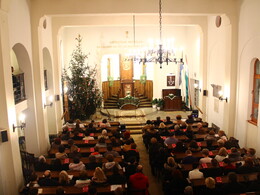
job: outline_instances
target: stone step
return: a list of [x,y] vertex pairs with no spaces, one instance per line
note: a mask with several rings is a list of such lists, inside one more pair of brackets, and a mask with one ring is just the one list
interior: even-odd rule
[[131,132],[129,133],[131,134],[142,134],[142,130],[140,129],[126,129]]

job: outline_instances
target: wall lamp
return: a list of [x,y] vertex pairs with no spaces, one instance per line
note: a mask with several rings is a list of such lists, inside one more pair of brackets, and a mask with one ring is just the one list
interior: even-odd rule
[[224,99],[227,103],[228,99],[227,97],[223,98],[223,91],[220,90],[218,93],[219,95],[219,99],[220,101],[224,101]]
[[22,114],[19,116],[19,120],[21,125],[15,126],[13,123],[13,131],[14,133],[16,128],[20,128],[22,131],[26,126],[25,120],[25,116],[26,115]]
[[195,82],[194,85],[194,89],[196,89],[200,91],[201,93],[201,88],[200,88],[198,83]]
[[48,106],[52,107],[53,103],[53,96],[49,96],[49,102],[51,103],[47,104],[44,104],[44,108],[46,108]]

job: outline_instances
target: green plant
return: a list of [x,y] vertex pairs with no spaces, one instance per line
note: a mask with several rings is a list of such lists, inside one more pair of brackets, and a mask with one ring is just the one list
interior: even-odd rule
[[102,100],[102,94],[100,89],[98,88],[96,80],[96,67],[90,67],[86,61],[88,58],[87,54],[83,53],[81,45],[82,39],[80,35],[76,39],[77,43],[75,51],[73,50],[71,59],[69,65],[68,70],[64,70],[62,78],[63,82],[66,83],[68,90],[67,92],[69,104],[69,111],[71,119],[79,119],[83,120],[88,119],[91,115],[95,113],[96,109],[101,106]]
[[158,99],[156,98],[155,98],[151,101],[152,105],[156,105],[158,103]]
[[158,99],[157,107],[162,107],[164,103],[164,100],[161,98]]

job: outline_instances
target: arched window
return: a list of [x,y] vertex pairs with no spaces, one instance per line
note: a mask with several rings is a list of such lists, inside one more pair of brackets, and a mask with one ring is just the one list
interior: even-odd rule
[[257,59],[256,58],[254,65],[254,71],[253,84],[253,88],[252,95],[253,93],[252,100],[252,105],[251,118],[251,122],[254,122],[252,123],[257,124],[258,116],[259,99],[260,85],[260,61]]

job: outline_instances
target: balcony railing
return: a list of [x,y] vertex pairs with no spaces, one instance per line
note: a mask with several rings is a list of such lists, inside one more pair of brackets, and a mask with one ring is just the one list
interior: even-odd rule
[[19,73],[21,74],[12,75],[13,83],[13,88],[15,104],[17,104],[22,101],[26,99],[25,89],[24,78],[24,73]]

